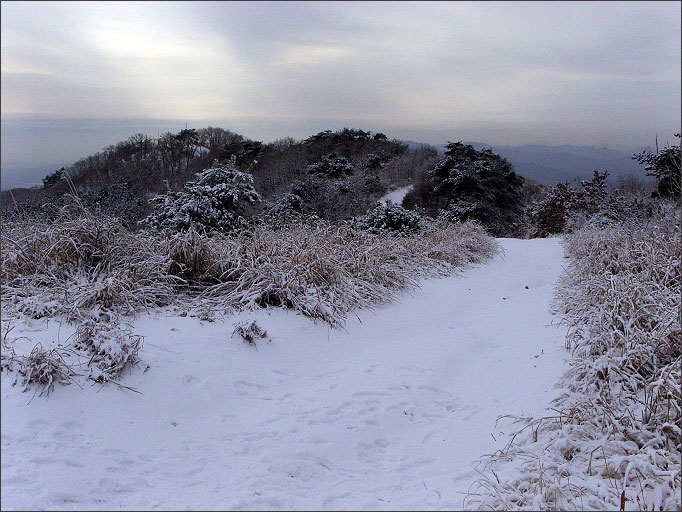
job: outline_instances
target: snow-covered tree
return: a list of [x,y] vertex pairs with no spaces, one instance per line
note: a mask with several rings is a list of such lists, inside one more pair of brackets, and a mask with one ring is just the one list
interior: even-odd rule
[[334,179],[341,178],[353,174],[354,169],[350,163],[344,158],[339,156],[332,152],[331,154],[324,156],[321,161],[312,164],[307,167],[307,171],[309,174],[318,175]]
[[143,223],[155,229],[167,231],[178,231],[186,229],[190,226],[208,231],[215,229],[224,231],[233,229],[238,226],[248,207],[260,202],[261,198],[253,186],[253,175],[236,170],[235,166],[222,164],[215,161],[212,167],[197,174],[197,179],[187,182],[183,190],[156,196],[151,201],[154,205],[154,212],[144,219]]
[[523,178],[514,172],[511,163],[489,150],[476,151],[471,145],[465,145],[460,142],[448,144],[445,156],[428,174],[433,182],[433,193],[443,201],[445,210],[440,216],[453,221],[478,220],[494,234],[500,236],[505,234],[521,212]]
[[[682,164],[681,155],[681,149],[679,144],[671,146],[667,145],[660,151],[653,152],[648,150],[633,156],[640,164],[644,165],[648,175],[656,178],[658,182],[655,194],[661,197],[675,197],[679,198],[681,195]],[[680,138],[682,134],[678,133],[673,136]]]

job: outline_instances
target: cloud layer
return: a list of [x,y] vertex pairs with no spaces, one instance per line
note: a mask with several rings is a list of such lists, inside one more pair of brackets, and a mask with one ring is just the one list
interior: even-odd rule
[[546,143],[629,145],[648,143],[654,134],[680,130],[680,4],[676,2],[520,2],[429,3],[225,2],[110,2],[2,2],[2,117],[175,119],[205,126],[209,121],[266,141],[288,135],[303,137],[312,129],[337,128],[346,125],[384,131],[394,136],[437,142],[458,138],[501,144]]

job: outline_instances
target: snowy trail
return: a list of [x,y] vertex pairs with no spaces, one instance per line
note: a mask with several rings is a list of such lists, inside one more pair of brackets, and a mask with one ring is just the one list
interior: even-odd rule
[[[549,302],[564,259],[559,239],[500,240],[506,255],[452,278],[426,280],[420,290],[376,311],[363,311],[348,321],[346,330],[333,330],[292,312],[274,310],[243,313],[212,324],[191,317],[145,315],[135,320],[134,331],[146,337],[141,356],[151,369],[125,375],[123,382],[142,391],[140,395],[115,387],[60,387],[46,399],[23,394],[2,377],[2,509],[461,509],[464,493],[477,476],[471,463],[506,444],[505,425],[494,426],[499,415],[541,412],[558,392],[553,387],[564,369],[564,329],[550,326]],[[268,330],[271,340],[253,347],[231,336],[234,322],[251,317]],[[21,331],[35,342],[57,334],[55,322],[34,321]],[[73,329],[62,325],[60,336],[63,340]]]
[[407,194],[413,187],[413,185],[409,185],[394,190],[388,193],[378,200],[382,204],[386,204],[387,201],[390,201],[397,205],[401,205],[404,198]]

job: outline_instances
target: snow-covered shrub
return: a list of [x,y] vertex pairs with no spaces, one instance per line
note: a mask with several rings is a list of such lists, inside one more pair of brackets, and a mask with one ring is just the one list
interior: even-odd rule
[[562,233],[569,218],[569,209],[573,199],[574,191],[565,183],[559,183],[548,191],[545,197],[527,206],[525,212],[525,235],[530,238],[551,236],[552,235]]
[[372,233],[381,233],[406,236],[416,233],[424,227],[425,221],[418,212],[407,210],[395,204],[391,201],[387,201],[386,203],[378,206],[369,212],[359,220],[359,226],[364,229]]
[[109,186],[94,188],[79,192],[79,198],[84,207],[93,213],[110,216],[118,218],[123,225],[130,229],[135,227],[139,219],[143,217],[146,207],[146,201],[141,193],[137,193],[124,184],[114,184]]
[[89,358],[89,373],[88,378],[96,382],[105,383],[118,377],[125,367],[137,364],[139,360],[138,353],[142,345],[142,337],[120,327],[117,321],[111,322],[97,322],[92,319],[88,319],[77,328],[74,348],[86,352]]
[[365,168],[371,170],[377,170],[382,168],[393,156],[389,154],[381,152],[382,153],[372,153],[368,155],[365,159]]
[[548,236],[576,230],[589,222],[601,222],[603,225],[645,217],[651,217],[654,203],[649,199],[630,194],[607,191],[606,179],[609,173],[595,171],[592,180],[583,180],[578,187],[572,188],[566,183],[560,183],[549,189],[545,196],[526,207],[523,222],[517,227],[519,235],[531,238]]
[[[331,179],[318,175],[310,175],[301,180],[294,182],[290,188],[290,193],[294,196],[288,205],[284,204],[285,209],[292,213],[298,210],[305,216],[313,216],[332,222],[338,222],[366,212],[368,208],[366,204],[369,200],[367,195],[364,191],[365,175],[358,174],[337,179]],[[314,221],[314,217],[309,220]]]
[[289,226],[293,224],[302,224],[313,225],[320,221],[319,217],[313,213],[309,212],[302,198],[298,195],[294,193],[285,193],[265,208],[261,214],[260,219],[265,225],[274,229],[281,229]]
[[354,170],[352,165],[344,158],[333,153],[325,156],[320,161],[310,165],[306,168],[309,174],[318,175],[328,178],[335,179],[341,178],[353,174]]
[[186,183],[183,190],[156,196],[151,201],[155,207],[155,211],[142,221],[144,225],[163,231],[175,232],[187,229],[192,225],[201,230],[208,231],[214,230],[229,231],[240,226],[248,207],[260,202],[261,198],[254,188],[252,175],[238,170],[232,165],[221,164],[216,161],[212,167],[197,174],[197,178]]
[[571,260],[558,285],[556,308],[569,328],[566,344],[572,355],[567,372],[560,381],[563,391],[553,404],[551,417],[518,419],[525,426],[512,439],[505,450],[488,459],[488,468],[496,473],[479,481],[479,489],[474,489],[464,505],[498,509],[603,509],[677,510],[681,509],[682,395],[680,387],[682,340],[680,328],[682,241],[679,220],[680,208],[669,203],[660,205],[653,217],[605,226],[590,223],[566,237],[566,252]]

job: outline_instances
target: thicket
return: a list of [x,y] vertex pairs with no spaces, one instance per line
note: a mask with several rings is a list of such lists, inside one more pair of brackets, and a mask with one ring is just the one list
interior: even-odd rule
[[[133,228],[152,208],[147,198],[157,195],[181,194],[189,181],[195,180],[196,174],[211,167],[214,160],[253,176],[253,185],[263,199],[262,207],[267,208],[278,202],[283,195],[290,193],[299,195],[309,213],[333,222],[341,221],[366,213],[389,188],[406,184],[419,172],[425,169],[436,156],[433,150],[408,150],[406,145],[396,140],[390,140],[383,134],[347,128],[337,131],[323,131],[304,140],[285,138],[266,144],[220,128],[209,127],[200,129],[185,129],[175,133],[170,132],[154,137],[138,134],[46,176],[43,189],[16,191],[16,202],[7,194],[3,192],[2,215],[7,218],[20,216],[45,221],[54,219],[56,211],[65,204],[64,195],[75,190],[87,208],[119,216],[127,227]],[[259,213],[258,205],[251,213]],[[121,208],[117,212],[116,200]]]
[[202,231],[220,230],[227,231],[235,229],[244,223],[247,209],[261,201],[261,197],[254,188],[252,175],[240,171],[233,165],[221,164],[216,160],[211,167],[197,174],[194,180],[187,182],[183,190],[155,196],[151,201],[155,210],[143,220],[143,224],[157,230],[173,232],[185,230],[192,226]]
[[514,226],[513,235],[525,238],[544,237],[571,232],[583,226],[588,221],[608,225],[614,222],[622,222],[639,218],[651,218],[660,202],[658,198],[651,198],[644,187],[635,183],[622,180],[618,182],[621,187],[614,189],[607,184],[608,172],[595,171],[592,180],[584,180],[575,188],[566,183],[561,183],[549,188],[537,199],[526,206],[523,218]]
[[387,200],[386,203],[378,206],[359,219],[358,225],[363,229],[373,233],[380,233],[394,235],[411,235],[426,227],[427,221],[419,212],[407,210]]

